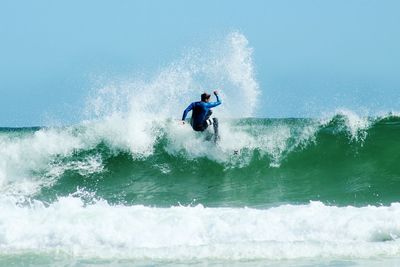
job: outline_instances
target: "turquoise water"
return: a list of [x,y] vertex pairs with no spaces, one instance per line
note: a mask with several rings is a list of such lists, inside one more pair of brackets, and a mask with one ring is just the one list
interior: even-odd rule
[[399,200],[400,176],[399,154],[400,118],[393,115],[378,117],[359,117],[354,114],[342,112],[325,119],[231,119],[221,121],[221,142],[216,146],[204,136],[169,119],[152,121],[151,126],[132,135],[123,130],[113,131],[113,125],[105,121],[92,121],[73,126],[57,128],[0,128],[0,208],[0,266],[187,266],[399,266],[400,206]]

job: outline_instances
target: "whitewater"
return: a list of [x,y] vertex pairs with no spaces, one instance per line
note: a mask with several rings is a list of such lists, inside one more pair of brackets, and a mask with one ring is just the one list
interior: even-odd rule
[[[398,189],[400,185],[399,149],[400,115],[389,111],[379,115],[362,115],[345,108],[339,108],[318,118],[255,118],[262,91],[257,83],[253,60],[253,52],[245,36],[238,32],[234,32],[202,48],[190,49],[175,61],[163,67],[153,76],[144,78],[99,79],[87,99],[85,118],[78,124],[60,127],[0,128],[0,266],[176,266],[180,265],[217,266],[398,266],[400,262],[400,207]],[[220,121],[221,140],[216,146],[204,135],[179,122],[183,109],[204,91],[219,89],[224,104],[214,110]]]

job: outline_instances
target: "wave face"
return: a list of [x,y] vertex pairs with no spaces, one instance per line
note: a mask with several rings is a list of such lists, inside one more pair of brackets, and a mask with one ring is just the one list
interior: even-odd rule
[[111,203],[135,205],[139,204],[163,207],[180,204],[185,205],[200,203],[207,206],[252,207],[267,207],[279,204],[305,204],[312,200],[337,205],[372,205],[389,204],[398,200],[399,174],[399,155],[400,118],[391,116],[376,119],[355,117],[342,112],[327,120],[305,119],[246,119],[228,120],[220,124],[222,141],[217,146],[207,139],[207,134],[194,133],[189,127],[170,120],[155,123],[149,128],[157,135],[152,147],[147,147],[140,153],[130,151],[130,146],[115,139],[113,135],[108,136],[96,131],[101,125],[89,125],[59,129],[10,129],[0,131],[0,140],[2,144],[1,187],[3,194],[31,196],[44,201],[52,201],[61,196],[67,196],[82,188]]

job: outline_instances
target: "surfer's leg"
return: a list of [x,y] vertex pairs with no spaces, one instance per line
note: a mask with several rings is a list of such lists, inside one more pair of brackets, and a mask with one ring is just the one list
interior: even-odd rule
[[[204,122],[203,127],[203,131],[207,129],[209,125],[210,126],[213,125],[214,134],[214,141],[215,143],[220,140],[218,125],[218,119],[216,118],[209,118],[209,116],[208,116],[206,120]],[[211,115],[211,111],[210,113],[208,115]]]

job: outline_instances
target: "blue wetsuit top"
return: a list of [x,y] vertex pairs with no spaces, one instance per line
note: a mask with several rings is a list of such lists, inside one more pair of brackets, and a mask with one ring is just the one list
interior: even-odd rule
[[182,120],[185,120],[187,115],[189,111],[193,110],[192,117],[192,121],[191,123],[194,129],[197,128],[201,127],[204,123],[208,114],[210,113],[210,109],[219,105],[222,103],[222,102],[217,94],[216,96],[217,100],[216,102],[205,102],[201,101],[197,102],[193,102],[185,109],[183,113]]

